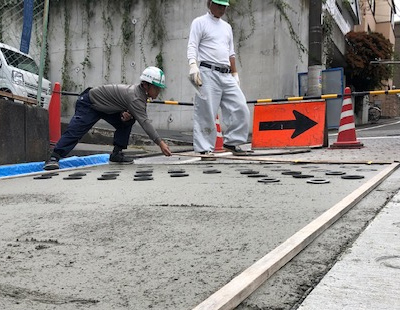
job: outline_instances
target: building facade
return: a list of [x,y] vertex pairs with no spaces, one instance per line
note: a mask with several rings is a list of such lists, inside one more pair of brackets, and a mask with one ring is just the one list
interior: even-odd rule
[[[50,1],[46,67],[47,75],[53,83],[60,82],[63,91],[78,93],[86,88],[108,83],[137,83],[141,72],[148,66],[155,65],[163,68],[167,78],[167,89],[161,93],[161,100],[188,102],[193,102],[194,92],[187,78],[189,70],[186,57],[186,49],[191,21],[196,17],[206,13],[206,0],[114,0],[84,1],[73,0],[69,1]],[[242,89],[248,101],[269,98],[283,98],[296,96],[300,93],[299,74],[308,71],[308,45],[310,0],[234,0],[223,17],[233,26],[238,70]],[[321,0],[323,7],[323,31],[325,38],[329,37],[329,45],[325,39],[321,47],[324,51],[323,68],[345,67],[345,53],[346,45],[344,36],[360,22],[363,15],[362,7],[356,0]],[[149,114],[155,127],[162,129],[192,130],[192,107],[160,104],[149,104]],[[22,29],[22,18],[17,18],[22,12],[20,5],[9,6],[1,10],[2,17],[0,21],[3,40],[10,45],[19,46],[21,32],[7,29]],[[62,114],[67,117],[73,114],[75,97],[63,96]],[[42,20],[37,19],[33,30],[32,51],[38,50],[35,45],[40,44]],[[9,14],[8,9],[21,11]],[[39,53],[33,53],[38,58]]]
[[[396,8],[393,0],[360,0],[361,16],[361,21],[360,25],[355,26],[355,31],[372,32],[376,32],[380,33],[392,43],[396,52],[396,45],[395,24],[394,17],[396,13]],[[400,104],[398,96],[392,95],[369,95],[369,101],[382,109],[382,117],[395,117],[400,115],[399,103]],[[387,90],[397,88],[393,78],[389,80],[381,82],[384,84],[383,89]],[[392,65],[395,73],[398,65]],[[400,88],[400,81],[397,83]]]

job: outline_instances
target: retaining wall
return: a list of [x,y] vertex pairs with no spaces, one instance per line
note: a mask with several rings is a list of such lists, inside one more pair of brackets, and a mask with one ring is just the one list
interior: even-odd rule
[[48,155],[49,149],[49,132],[48,111],[40,107],[33,106],[0,99],[0,165],[21,163],[37,161],[44,161]]

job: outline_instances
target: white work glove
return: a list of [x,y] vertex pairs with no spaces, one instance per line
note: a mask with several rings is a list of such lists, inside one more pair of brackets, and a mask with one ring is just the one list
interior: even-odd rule
[[200,87],[201,85],[202,87],[202,81],[200,76],[200,72],[195,60],[191,60],[189,63],[190,67],[189,76],[193,83]]
[[239,87],[240,87],[240,81],[239,77],[238,72],[233,72],[231,73],[234,78],[236,81]]

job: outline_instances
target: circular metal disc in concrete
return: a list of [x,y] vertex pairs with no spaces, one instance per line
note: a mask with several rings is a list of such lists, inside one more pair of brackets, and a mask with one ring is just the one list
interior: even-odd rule
[[346,172],[340,171],[328,171],[324,174],[329,175],[342,175],[346,174]]
[[250,170],[244,170],[239,172],[241,173],[239,174],[249,175],[258,174],[259,172],[260,171]]
[[263,179],[260,179],[256,182],[263,183],[276,183],[281,181],[279,179],[271,178],[261,178]]
[[247,175],[249,178],[266,178],[269,176],[266,174],[251,174]]
[[170,173],[170,177],[186,177],[190,175],[186,173]]
[[221,173],[221,171],[217,169],[207,169],[209,170],[204,170],[203,173],[206,174],[216,174]]
[[83,178],[80,176],[67,176],[69,177],[65,177],[62,179],[67,180],[79,180]]
[[340,177],[343,179],[362,179],[365,177],[361,175],[344,175]]
[[299,175],[303,172],[297,171],[286,171],[282,172],[282,175]]
[[137,173],[133,176],[136,177],[151,177],[152,175],[152,173]]
[[37,176],[32,179],[50,179],[53,177],[50,175],[40,175],[42,176]]
[[302,178],[300,179],[309,178],[314,178],[314,175],[304,174],[298,174],[296,175],[292,175],[293,178]]
[[102,177],[106,177],[104,178],[110,177],[108,178],[115,177],[119,176],[119,173],[104,173],[100,176]]
[[139,176],[141,177],[136,177],[132,180],[137,181],[148,181],[153,180],[153,177],[147,176]]
[[153,169],[148,169],[146,170],[138,170],[137,169],[136,174],[146,174],[153,173]]
[[183,173],[187,172],[183,169],[172,169],[168,170],[169,175],[170,174],[176,174]]
[[77,172],[75,173],[70,174],[68,175],[73,177],[76,176],[85,176],[88,174],[81,172]]
[[330,183],[330,180],[326,179],[319,179],[315,178],[313,179],[307,180],[307,183],[314,184],[326,184]]

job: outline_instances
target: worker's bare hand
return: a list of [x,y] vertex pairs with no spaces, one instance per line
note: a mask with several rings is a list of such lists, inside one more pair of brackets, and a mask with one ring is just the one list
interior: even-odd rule
[[167,144],[163,141],[161,141],[159,145],[160,148],[162,152],[165,156],[171,156],[172,154],[172,153],[169,148]]
[[121,113],[121,120],[125,122],[128,121],[132,120],[133,118],[133,116],[127,111],[125,111]]

